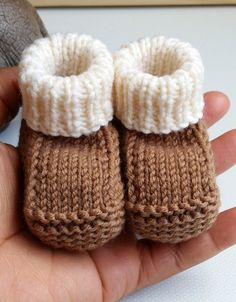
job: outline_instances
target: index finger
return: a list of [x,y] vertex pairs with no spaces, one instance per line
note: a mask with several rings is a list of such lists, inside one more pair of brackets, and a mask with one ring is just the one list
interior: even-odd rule
[[18,111],[20,106],[20,92],[18,84],[18,68],[16,67],[11,67],[9,68],[0,68],[0,127],[2,127],[7,123],[13,118],[14,118]]
[[207,126],[209,127],[211,126],[223,117],[227,112],[229,108],[230,104],[228,97],[224,94],[224,93],[216,91],[212,91],[204,94],[205,105],[204,110],[204,120]]

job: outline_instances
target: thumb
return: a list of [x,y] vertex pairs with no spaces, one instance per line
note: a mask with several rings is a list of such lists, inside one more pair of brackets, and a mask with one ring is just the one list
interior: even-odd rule
[[21,100],[20,96],[20,92],[18,84],[18,68],[16,67],[12,67],[10,68],[0,68],[0,128],[4,127],[9,121],[15,117],[19,109]]

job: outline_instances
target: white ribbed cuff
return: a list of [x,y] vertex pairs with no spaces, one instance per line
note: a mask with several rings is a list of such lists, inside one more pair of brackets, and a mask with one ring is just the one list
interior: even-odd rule
[[55,34],[50,37],[38,39],[29,47],[23,52],[22,59],[19,66],[19,82],[22,94],[23,102],[23,117],[32,129],[48,135],[58,136],[77,137],[89,134],[108,124],[113,117],[112,94],[112,87],[114,74],[112,57],[103,43],[90,37],[85,35],[69,34],[65,35],[59,34]]
[[190,124],[197,123],[202,116],[204,104],[202,90],[204,69],[199,52],[188,43],[182,42],[176,39],[162,37],[148,38],[139,40],[126,45],[114,54],[115,83],[114,84],[114,99],[115,115],[128,129],[132,129],[146,133],[161,133],[166,134],[172,131],[177,131],[186,127]]

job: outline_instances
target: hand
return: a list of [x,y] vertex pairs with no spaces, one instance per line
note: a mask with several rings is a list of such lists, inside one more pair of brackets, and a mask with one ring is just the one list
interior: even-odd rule
[[[72,253],[60,250],[53,250],[43,245],[28,232],[22,218],[21,168],[17,151],[14,147],[4,144],[0,144],[0,289],[2,301],[88,301],[115,301],[128,294],[141,288],[160,281],[201,262],[213,256],[232,245],[236,243],[236,208],[228,210],[220,214],[214,226],[207,232],[194,239],[173,246],[167,244],[155,243],[145,240],[136,240],[133,234],[126,229],[117,239],[94,251],[85,253]],[[0,70],[0,125],[2,126],[9,120],[9,116],[15,115],[19,106],[17,98],[19,92],[17,86],[17,68]],[[211,142],[215,157],[215,163],[217,175],[226,170],[236,162],[236,130],[231,130]],[[229,107],[229,100],[224,94],[217,92],[207,92],[205,96],[205,105],[204,119],[209,127],[220,119],[227,111]]]

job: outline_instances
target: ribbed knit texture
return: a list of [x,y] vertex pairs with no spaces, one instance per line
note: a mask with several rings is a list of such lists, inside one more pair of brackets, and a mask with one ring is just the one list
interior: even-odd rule
[[132,131],[125,129],[124,134],[123,152],[126,165],[126,172],[128,191],[128,200],[126,207],[129,219],[133,229],[139,234],[146,238],[157,241],[175,243],[192,238],[198,235],[209,228],[215,220],[217,216],[219,205],[219,195],[215,180],[215,175],[213,163],[213,157],[208,140],[206,129],[203,123],[200,122],[195,125],[190,126],[180,132],[173,132],[167,135],[158,135],[152,134],[146,135],[140,132]]
[[20,134],[19,149],[22,160],[24,175],[24,213],[26,221],[31,231],[43,242],[53,247],[82,251],[94,249],[101,246],[119,234],[124,226],[124,196],[120,172],[119,140],[117,131],[109,121],[112,117],[111,91],[113,80],[113,66],[111,56],[102,43],[87,36],[78,36],[74,34],[62,35],[58,34],[51,37],[38,40],[25,51],[20,66],[20,86],[23,98],[23,118]]
[[123,186],[121,181],[118,136],[117,132],[111,124],[106,127],[102,127],[99,131],[89,136],[83,136],[79,139],[47,136],[30,129],[23,120],[21,128],[19,148],[25,173],[24,214],[30,230],[43,242],[56,248],[63,248],[82,251],[89,250],[99,247],[119,234],[123,228],[124,218]]
[[134,231],[146,238],[157,241],[175,243],[189,239],[198,235],[209,228],[216,219],[220,203],[218,190],[215,180],[214,161],[205,125],[198,119],[202,116],[203,106],[203,99],[201,88],[203,69],[199,54],[188,43],[184,43],[174,39],[167,39],[163,37],[158,37],[151,39],[144,39],[127,45],[115,54],[114,59],[115,70],[114,99],[116,116],[124,125],[122,133],[122,146],[127,184],[127,199],[126,206],[128,219]]
[[189,44],[172,38],[168,39],[162,36],[151,39],[147,38],[127,44],[114,54],[115,76],[114,89],[115,97],[114,104],[116,117],[129,129],[133,129],[146,133],[166,133],[183,129],[190,124],[195,123],[202,117],[204,104],[202,92],[203,72],[203,67],[199,52]]
[[59,34],[55,34],[47,38],[38,39],[29,47],[23,52],[22,59],[19,66],[20,71],[19,78],[19,82],[23,99],[23,117],[26,121],[28,126],[35,130],[46,134],[55,136],[59,135],[71,137],[78,137],[82,135],[87,135],[108,124],[113,119],[113,110],[111,98],[111,94],[113,79],[113,64],[112,57],[103,43],[86,35],[69,34],[65,35]]

